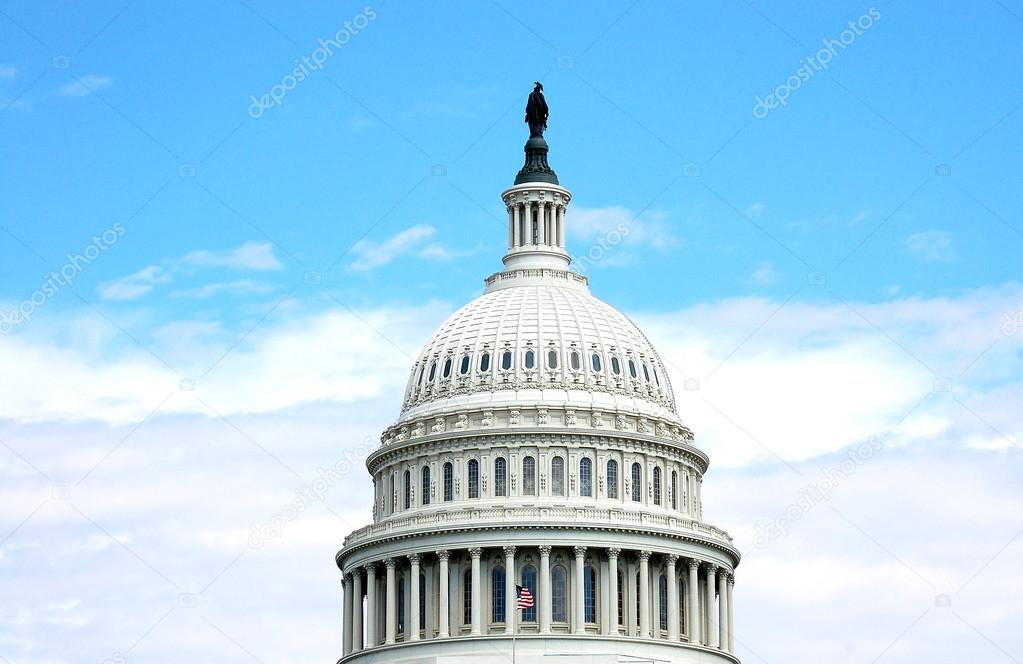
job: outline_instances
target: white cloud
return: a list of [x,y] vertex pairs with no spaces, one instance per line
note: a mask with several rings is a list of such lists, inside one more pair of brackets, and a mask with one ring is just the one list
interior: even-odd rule
[[773,264],[769,262],[765,262],[760,264],[751,276],[753,281],[758,284],[766,286],[776,284],[781,275],[774,269]]
[[91,74],[77,78],[75,81],[60,88],[59,92],[62,96],[71,97],[83,97],[88,96],[97,92],[111,87],[113,83],[112,79],[108,76]]
[[171,261],[175,265],[200,269],[225,268],[240,270],[261,271],[273,271],[282,270],[283,266],[274,253],[274,246],[269,243],[261,243],[250,241],[236,248],[223,251],[199,250],[191,252],[179,258]]
[[[633,211],[620,206],[612,206],[601,208],[574,207],[565,225],[570,236],[584,242],[609,244],[612,239],[622,236],[619,242],[626,247],[648,246],[663,251],[676,246],[679,242],[666,222],[666,215],[659,211],[646,211],[639,215]],[[585,250],[577,253],[581,255],[587,254]]]
[[908,253],[921,260],[933,262],[951,262],[957,257],[949,233],[935,230],[916,233],[907,237],[904,244]]
[[151,292],[156,285],[169,283],[173,278],[160,266],[152,265],[141,269],[136,272],[116,280],[100,283],[97,289],[101,299],[121,301],[138,299]]
[[354,272],[366,272],[386,265],[402,255],[416,254],[426,258],[443,259],[450,258],[452,254],[437,242],[424,246],[424,243],[436,234],[436,229],[428,225],[417,225],[404,230],[379,243],[364,239],[355,244],[352,250],[355,258],[347,269]]
[[[166,258],[158,265],[150,265],[122,278],[102,283],[98,288],[99,297],[106,300],[134,300],[149,294],[155,286],[171,283],[182,273],[193,273],[204,270],[223,269],[260,272],[282,270],[283,266],[274,254],[274,247],[269,243],[259,243],[250,241],[236,248],[221,251],[197,250],[180,257]],[[267,287],[248,280],[236,280],[229,282],[220,282],[189,289],[174,291],[172,297],[203,299],[224,293],[255,293],[266,292]]]

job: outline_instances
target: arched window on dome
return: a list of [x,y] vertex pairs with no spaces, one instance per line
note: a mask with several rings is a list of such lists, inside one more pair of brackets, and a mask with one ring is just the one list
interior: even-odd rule
[[564,471],[564,459],[559,456],[555,456],[552,460],[551,466],[552,490],[552,495],[561,496],[565,496]]
[[607,477],[608,497],[616,500],[619,496],[618,487],[618,462],[612,459],[607,462],[606,473]]
[[471,499],[479,499],[479,461],[476,459],[471,459],[468,463],[468,497]]
[[428,383],[433,383],[435,379],[436,374],[437,363],[435,359],[430,365],[430,369],[428,377]]
[[449,355],[445,360],[442,373],[442,378],[450,378],[452,367],[452,359]]
[[667,605],[668,597],[668,589],[667,580],[664,574],[660,574],[658,578],[658,610],[659,630],[668,630],[668,609]]
[[597,595],[596,570],[593,566],[587,565],[584,569],[584,603],[584,621],[587,623],[596,623],[597,614],[596,612],[597,604],[596,599]]
[[471,365],[471,357],[468,353],[462,357],[459,370],[460,375],[466,375],[469,373]]
[[654,467],[653,472],[653,499],[655,505],[661,505],[661,493],[662,485],[661,471],[660,467]]
[[567,581],[567,573],[565,568],[561,565],[556,565],[552,570],[552,574],[551,578],[552,584],[552,621],[564,623],[568,622]]
[[494,485],[495,491],[494,495],[501,497],[507,496],[507,463],[506,459],[502,457],[497,457],[494,463]]
[[419,373],[417,381],[417,386],[420,387],[422,386],[424,376],[426,368],[426,364],[424,360],[424,363],[420,366]]
[[[531,565],[526,565],[521,571],[522,586],[529,589],[531,594],[535,599],[537,596],[537,569]],[[536,622],[537,618],[536,602],[534,602],[534,606],[529,608],[523,608],[521,616],[522,622]]]
[[471,569],[466,569],[463,574],[462,580],[463,596],[463,624],[470,625],[472,620],[472,582]]
[[621,366],[619,358],[615,355],[611,355],[611,370],[614,375],[620,375],[621,371]]
[[558,365],[558,355],[557,351],[552,349],[548,351],[547,358],[547,365],[549,369],[557,369]]
[[631,474],[631,499],[635,502],[641,502],[642,492],[642,470],[641,466],[638,462],[632,463]]
[[501,368],[506,371],[511,370],[513,366],[513,354],[511,350],[506,350],[502,353],[501,364]]
[[523,480],[522,484],[523,490],[523,495],[535,495],[536,481],[536,462],[534,456],[527,456],[523,458],[522,474]]
[[660,386],[659,374],[658,373],[656,365],[652,365],[652,370],[655,382],[658,387]]
[[449,502],[453,500],[453,464],[450,462],[446,462],[443,467],[443,499],[445,502]]
[[628,361],[629,372],[632,379],[636,379],[638,377],[637,368],[635,362],[631,357]]
[[598,373],[602,372],[602,363],[600,355],[597,353],[593,353],[591,356],[591,366],[594,372]]
[[421,476],[421,505],[427,505],[430,503],[431,485],[431,468],[426,464],[422,469]]
[[411,481],[411,474],[409,470],[405,470],[404,475],[404,509],[410,509],[411,507],[412,486]]
[[673,510],[677,510],[678,502],[677,495],[678,497],[678,473],[673,470],[671,476],[671,507]]
[[485,351],[481,354],[479,366],[479,371],[482,373],[487,373],[490,369],[490,355],[489,351]]
[[499,623],[505,622],[505,585],[506,579],[504,567],[496,567],[492,569],[491,582],[492,612],[492,622]]
[[580,355],[578,351],[573,350],[570,354],[570,367],[572,370],[577,371],[581,369],[581,360]]
[[642,365],[644,380],[648,383],[652,382],[651,381],[649,371],[646,362],[643,362]]
[[580,481],[580,495],[586,497],[592,497],[592,460],[586,456],[580,459],[579,467]]
[[532,349],[525,351],[524,358],[524,367],[527,369],[534,369],[536,364],[535,353]]

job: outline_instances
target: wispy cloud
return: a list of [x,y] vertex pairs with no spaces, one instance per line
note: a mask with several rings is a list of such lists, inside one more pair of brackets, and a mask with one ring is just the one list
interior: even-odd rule
[[380,242],[361,240],[353,248],[354,260],[347,269],[353,272],[366,272],[385,266],[401,256],[412,255],[427,259],[438,260],[448,260],[467,253],[449,248],[438,242],[429,242],[436,234],[436,229],[428,225],[417,225],[404,230]]
[[950,234],[944,231],[933,230],[913,234],[906,238],[904,245],[909,254],[921,260],[931,262],[950,262],[956,259],[956,252]]
[[0,64],[0,80],[11,80],[15,78],[17,73],[16,67],[10,65],[6,65]]
[[[134,300],[149,294],[157,286],[171,283],[179,275],[219,269],[260,272],[282,270],[283,266],[275,255],[273,246],[269,243],[250,242],[235,248],[221,251],[205,250],[196,250],[179,257],[169,257],[162,260],[160,264],[147,266],[127,276],[99,284],[98,292],[103,300]],[[265,292],[267,287],[247,280],[239,280],[228,282],[217,282],[194,288],[175,291],[172,297],[203,299],[222,293]]]
[[160,266],[152,265],[141,269],[127,276],[114,280],[102,283],[98,287],[98,293],[101,299],[115,301],[134,300],[142,297],[151,292],[156,285],[170,283],[172,279],[171,275]]
[[773,285],[779,280],[780,275],[775,269],[772,263],[766,262],[760,264],[751,276],[752,280],[759,285]]
[[618,233],[623,235],[622,244],[631,246],[644,245],[659,250],[667,250],[677,245],[679,240],[666,222],[666,216],[662,211],[649,210],[639,214],[620,205],[600,208],[573,207],[566,223],[566,229],[570,236],[578,240],[594,242],[611,234]]
[[170,293],[170,297],[174,298],[195,299],[208,299],[217,295],[258,294],[272,291],[271,285],[250,280],[235,280],[227,282],[216,282],[193,288],[176,290]]
[[90,74],[81,77],[59,89],[59,94],[66,97],[73,97],[78,98],[87,96],[104,89],[110,88],[113,84],[113,80],[108,76]]

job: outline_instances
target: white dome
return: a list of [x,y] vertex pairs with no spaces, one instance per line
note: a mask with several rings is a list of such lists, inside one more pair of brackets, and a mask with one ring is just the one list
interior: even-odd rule
[[588,293],[584,278],[559,270],[519,270],[499,273],[488,280],[488,292],[453,314],[424,347],[410,375],[400,422],[470,408],[529,404],[578,407],[656,417],[679,422],[669,378],[656,351],[636,325],[619,311]]

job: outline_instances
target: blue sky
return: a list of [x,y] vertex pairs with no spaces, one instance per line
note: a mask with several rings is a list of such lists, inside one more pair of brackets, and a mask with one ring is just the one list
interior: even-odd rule
[[[747,661],[892,660],[957,661],[981,648],[1020,659],[1023,643],[1012,628],[1011,591],[1023,589],[1018,510],[1023,288],[1018,267],[1023,238],[1022,2],[1001,0],[935,5],[914,2],[524,3],[308,3],[299,7],[251,0],[174,5],[123,1],[80,4],[13,3],[0,9],[0,183],[0,363],[8,379],[0,392],[0,495],[17,507],[1,518],[0,576],[17,588],[0,601],[0,652],[12,662],[78,661],[52,644],[69,642],[95,662],[121,654],[171,605],[166,622],[138,647],[146,662],[216,652],[217,662],[246,659],[224,631],[267,662],[334,657],[339,597],[330,558],[344,533],[369,518],[363,490],[339,487],[270,547],[246,549],[246,536],[321,469],[358,451],[394,418],[409,365],[432,328],[480,291],[483,277],[499,269],[506,236],[501,195],[522,163],[522,106],[534,80],[543,80],[550,108],[551,163],[574,196],[568,219],[570,252],[583,257],[621,223],[627,238],[584,266],[596,294],[640,321],[671,366],[676,385],[695,378],[700,390],[680,392],[679,407],[716,463],[707,483],[709,516],[737,535],[749,581],[736,608]],[[886,450],[780,540],[758,549],[752,538],[806,486],[858,444],[876,437]],[[904,589],[868,616],[857,588],[821,583],[814,598],[829,611],[781,627],[768,620],[778,606],[799,612],[799,597],[772,594],[774,578],[807,571]],[[962,591],[963,613],[935,615],[933,596],[954,590],[977,569],[1002,576],[1004,601]],[[271,107],[252,113],[252,105],[341,30],[345,41]],[[844,40],[824,68],[801,80],[797,72],[831,40]],[[285,568],[297,595],[278,587],[250,596],[252,582]],[[288,637],[269,645],[243,618],[255,611]],[[918,614],[908,597],[931,612],[896,648],[892,639]],[[756,102],[787,87],[786,103],[757,118]],[[963,535],[942,536],[942,514],[957,517]],[[872,636],[854,642],[833,629],[840,622]],[[960,478],[961,493],[949,493],[934,477]],[[893,494],[914,508],[894,515],[887,510]],[[205,630],[194,642],[173,637],[198,625]],[[187,615],[189,596],[200,597],[201,618]],[[842,32],[867,15],[871,20],[848,40]],[[74,285],[49,282],[62,269]],[[180,514],[202,514],[186,529]]]

